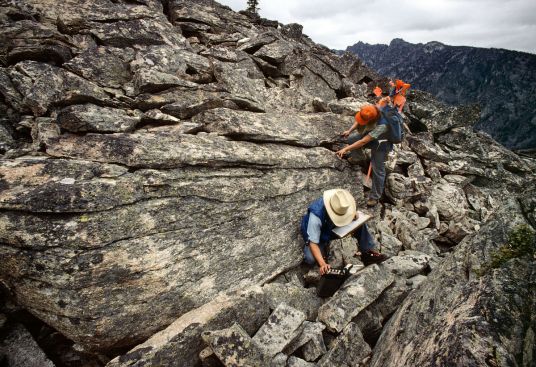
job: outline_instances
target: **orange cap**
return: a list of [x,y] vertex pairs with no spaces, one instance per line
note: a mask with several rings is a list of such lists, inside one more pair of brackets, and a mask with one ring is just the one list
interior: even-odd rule
[[359,125],[366,125],[370,122],[375,120],[378,116],[378,109],[373,105],[368,105],[361,108],[361,109],[355,116],[355,120],[357,121]]
[[401,80],[396,80],[396,88],[399,89],[403,87],[405,83]]
[[398,107],[400,111],[401,111],[404,106],[406,99],[403,95],[399,94],[398,94],[394,97],[393,101],[393,105],[394,103],[395,107]]
[[373,91],[374,94],[378,97],[382,95],[382,89],[378,86],[376,86]]

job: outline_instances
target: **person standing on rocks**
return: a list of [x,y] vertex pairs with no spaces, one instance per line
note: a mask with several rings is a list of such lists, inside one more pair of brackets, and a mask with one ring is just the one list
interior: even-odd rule
[[[320,274],[324,274],[330,269],[330,265],[326,261],[330,240],[337,238],[332,231],[336,227],[344,226],[350,223],[356,216],[357,212],[355,199],[347,190],[339,189],[332,189],[324,192],[322,197],[316,200],[310,204],[305,215],[302,219],[301,224],[301,232],[305,242],[304,251],[304,262],[310,265],[317,263],[320,268]],[[380,263],[388,258],[375,250],[375,243],[365,223],[352,234],[358,242],[361,255],[361,259],[365,265],[376,263]]]
[[[355,121],[351,128],[343,132],[341,135],[348,138],[348,145],[335,153],[341,158],[347,153],[354,149],[367,148],[371,148],[372,184],[371,192],[367,201],[367,206],[375,206],[378,202],[383,193],[386,175],[385,164],[388,154],[393,148],[393,144],[388,140],[378,140],[388,132],[388,122],[381,112],[383,108],[373,105],[366,105],[355,116]],[[359,134],[350,135],[355,129]],[[382,101],[388,103],[389,99],[386,97]]]

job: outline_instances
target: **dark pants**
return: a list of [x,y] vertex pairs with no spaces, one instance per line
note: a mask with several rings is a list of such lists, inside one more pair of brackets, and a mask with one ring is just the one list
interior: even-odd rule
[[[371,141],[362,148],[371,148],[372,183],[372,186],[369,199],[379,200],[383,193],[384,189],[386,175],[385,164],[388,154],[392,148],[392,144],[386,141],[379,144],[377,141]],[[354,134],[348,137],[348,144],[352,144],[361,139],[363,137],[358,134]]]

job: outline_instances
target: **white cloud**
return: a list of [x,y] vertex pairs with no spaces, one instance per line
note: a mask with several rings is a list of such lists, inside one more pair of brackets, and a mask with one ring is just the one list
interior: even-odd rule
[[[402,38],[410,42],[420,42],[439,41],[445,44],[503,48],[536,53],[536,0],[528,0],[374,0],[259,0],[260,12],[261,16],[284,23],[296,22],[304,25],[304,33],[311,37],[314,41],[336,49],[343,49],[359,41],[370,43],[388,43],[394,38]],[[247,0],[220,0],[219,2],[237,10],[245,9]]]

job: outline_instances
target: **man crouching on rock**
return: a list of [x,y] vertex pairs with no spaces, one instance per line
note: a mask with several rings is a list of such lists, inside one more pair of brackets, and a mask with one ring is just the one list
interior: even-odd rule
[[[336,227],[344,226],[350,223],[356,216],[356,203],[354,198],[347,190],[339,189],[332,189],[324,192],[322,197],[314,201],[308,208],[307,213],[303,218],[301,224],[301,232],[305,242],[304,251],[304,261],[308,264],[312,265],[316,262],[320,268],[320,274],[324,274],[330,269],[330,265],[326,261],[329,243],[333,239],[337,238],[332,231]],[[351,234],[357,239],[361,253],[361,259],[366,266],[373,263],[379,263],[387,259],[386,256],[374,250],[375,245],[366,225],[364,224]]]

